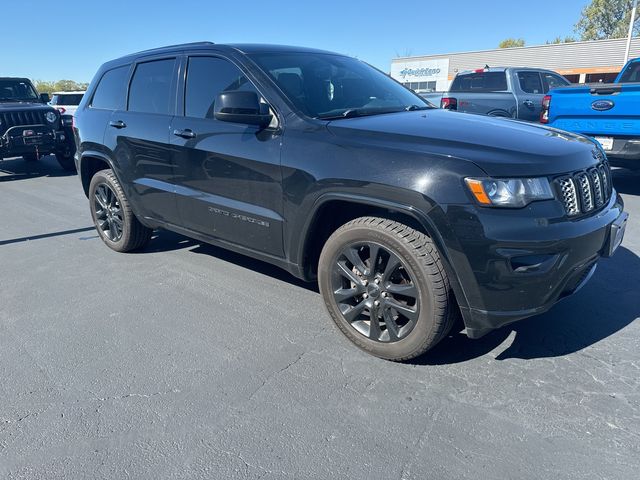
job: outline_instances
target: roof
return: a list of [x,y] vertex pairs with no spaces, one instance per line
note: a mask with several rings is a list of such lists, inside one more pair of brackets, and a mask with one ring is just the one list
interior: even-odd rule
[[69,94],[83,94],[87,92],[84,90],[81,91],[56,91],[51,93],[52,95]]
[[260,53],[273,53],[277,52],[330,54],[336,53],[327,51],[305,47],[263,44],[216,44],[212,42],[204,41],[165,46],[133,53],[117,58],[106,63],[105,65],[120,63],[125,60],[129,61],[143,56],[154,55],[179,51],[187,49],[210,50],[224,51],[225,50],[234,50],[245,54]]
[[294,53],[308,53],[331,54],[337,54],[334,52],[307,47],[292,46],[273,44],[227,44],[226,46],[233,48],[243,53],[249,54],[256,53],[282,53],[287,52]]
[[495,67],[474,69],[470,69],[458,72],[458,75],[462,75],[475,73],[479,71],[486,72],[504,72],[509,69],[514,69],[524,71],[537,71],[535,72],[543,71],[547,71],[551,72],[551,70],[546,69],[542,68],[530,67],[526,67],[511,66],[507,67]]

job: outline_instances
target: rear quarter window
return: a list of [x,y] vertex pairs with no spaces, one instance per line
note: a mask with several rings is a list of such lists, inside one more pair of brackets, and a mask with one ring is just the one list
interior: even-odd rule
[[507,81],[505,72],[475,72],[473,73],[456,75],[449,92],[500,92],[508,90]]
[[91,106],[95,108],[111,110],[115,110],[124,108],[127,88],[127,82],[130,66],[128,65],[109,70],[105,73],[100,80],[92,99]]

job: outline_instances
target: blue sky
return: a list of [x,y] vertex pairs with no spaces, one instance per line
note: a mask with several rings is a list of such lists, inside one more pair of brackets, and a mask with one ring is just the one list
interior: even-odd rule
[[54,2],[59,5],[53,9],[51,1],[22,0],[3,3],[0,13],[2,36],[2,76],[22,76],[44,80],[72,79],[78,81],[89,81],[101,63],[124,54],[164,45],[204,40],[220,43],[275,43],[316,47],[356,56],[388,72],[391,59],[397,56],[455,52],[495,48],[501,39],[520,36],[530,45],[539,44],[559,36],[571,35],[581,10],[590,0],[436,0],[411,1],[309,0],[245,1],[189,0],[103,0]]

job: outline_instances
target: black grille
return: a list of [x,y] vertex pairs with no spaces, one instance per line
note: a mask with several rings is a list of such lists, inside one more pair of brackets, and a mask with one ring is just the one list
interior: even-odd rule
[[567,215],[572,217],[593,212],[597,210],[608,202],[612,194],[613,189],[612,185],[610,168],[607,162],[603,162],[594,167],[584,171],[578,171],[555,179],[555,183],[561,200],[564,204]]
[[24,110],[20,111],[0,112],[0,132],[3,133],[10,128],[15,126],[34,125],[38,125],[47,124],[44,117],[46,110]]

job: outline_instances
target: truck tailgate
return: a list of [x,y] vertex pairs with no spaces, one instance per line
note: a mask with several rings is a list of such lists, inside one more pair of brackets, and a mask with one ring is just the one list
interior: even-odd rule
[[549,125],[557,128],[590,135],[640,136],[640,83],[629,83],[627,84],[609,84],[585,85],[555,89],[550,92],[551,98],[549,113]]

